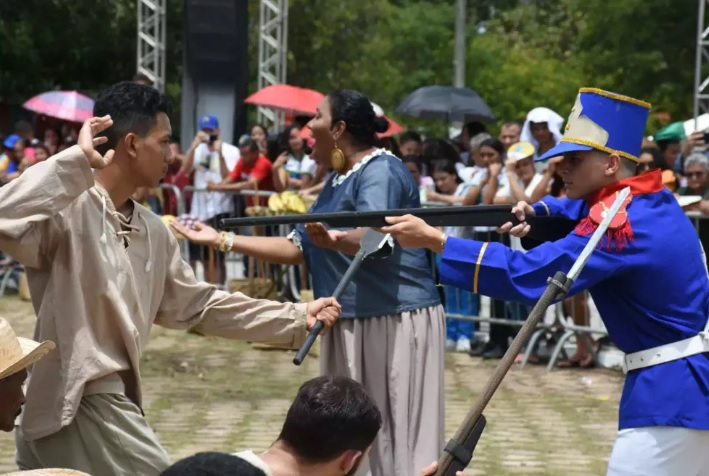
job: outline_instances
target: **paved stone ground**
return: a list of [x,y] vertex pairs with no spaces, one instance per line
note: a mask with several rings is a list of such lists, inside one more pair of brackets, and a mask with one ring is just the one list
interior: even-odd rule
[[[288,407],[301,382],[317,374],[317,360],[309,357],[298,369],[291,362],[292,354],[279,351],[259,351],[244,343],[207,338],[155,328],[143,361],[144,390],[147,416],[167,450],[176,459],[204,450],[235,451],[250,448],[257,451],[266,449],[276,436]],[[479,476],[536,475],[560,476],[604,474],[617,425],[616,411],[623,379],[617,373],[605,370],[560,370],[548,374],[541,365],[512,370],[485,412],[488,424],[467,474]],[[446,437],[452,435],[494,368],[495,362],[486,362],[458,354],[449,354],[446,367]],[[30,306],[13,298],[0,298],[0,315],[8,319],[21,335],[30,336],[34,320]],[[0,471],[13,470],[14,447],[11,435],[3,433],[0,437]]]

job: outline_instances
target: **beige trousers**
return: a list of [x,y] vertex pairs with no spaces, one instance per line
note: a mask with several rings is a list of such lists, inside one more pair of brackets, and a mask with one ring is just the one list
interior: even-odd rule
[[21,470],[52,468],[64,468],[78,470],[94,476],[157,476],[170,465],[169,457],[137,406],[123,395],[105,394],[83,396],[76,415],[72,423],[53,435],[33,441],[25,441],[20,428],[16,428],[16,462]]
[[368,462],[364,462],[358,476],[410,476],[419,474],[420,470],[439,458],[444,442],[444,366],[445,318],[442,305],[397,315],[356,319],[340,319],[322,339],[320,361],[322,375],[344,375],[361,382],[377,404],[382,414],[383,425],[372,448]]

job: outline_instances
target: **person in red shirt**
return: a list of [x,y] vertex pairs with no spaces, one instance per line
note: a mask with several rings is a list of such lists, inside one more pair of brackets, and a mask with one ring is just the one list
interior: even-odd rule
[[[245,135],[238,143],[241,157],[235,168],[231,172],[228,178],[219,183],[207,182],[207,189],[211,191],[233,191],[246,190],[273,191],[274,189],[272,182],[272,163],[261,153],[257,142]],[[247,206],[254,206],[254,197],[247,197]]]

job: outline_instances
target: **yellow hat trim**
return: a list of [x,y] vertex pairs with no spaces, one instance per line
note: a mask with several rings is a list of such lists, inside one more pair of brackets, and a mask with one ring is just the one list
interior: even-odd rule
[[588,146],[601,151],[605,152],[609,154],[614,154],[626,158],[635,162],[639,162],[639,158],[620,150],[615,150],[590,141],[574,138],[567,138],[565,137],[561,139],[561,142],[567,142],[579,144]]
[[646,109],[651,109],[651,104],[647,102],[639,100],[626,96],[613,93],[596,88],[580,88],[578,93],[591,93],[617,100],[633,104],[638,106],[648,108]]

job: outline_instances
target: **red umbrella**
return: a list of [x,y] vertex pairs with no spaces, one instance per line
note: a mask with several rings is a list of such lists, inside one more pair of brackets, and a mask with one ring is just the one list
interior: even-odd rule
[[49,91],[36,96],[23,103],[23,107],[34,112],[61,119],[74,122],[82,122],[93,116],[93,111],[94,101],[88,97],[75,91]]
[[302,88],[285,84],[278,84],[265,87],[248,97],[244,102],[250,104],[288,111],[292,111],[308,115],[315,115],[317,107],[324,97],[322,93],[310,89]]

